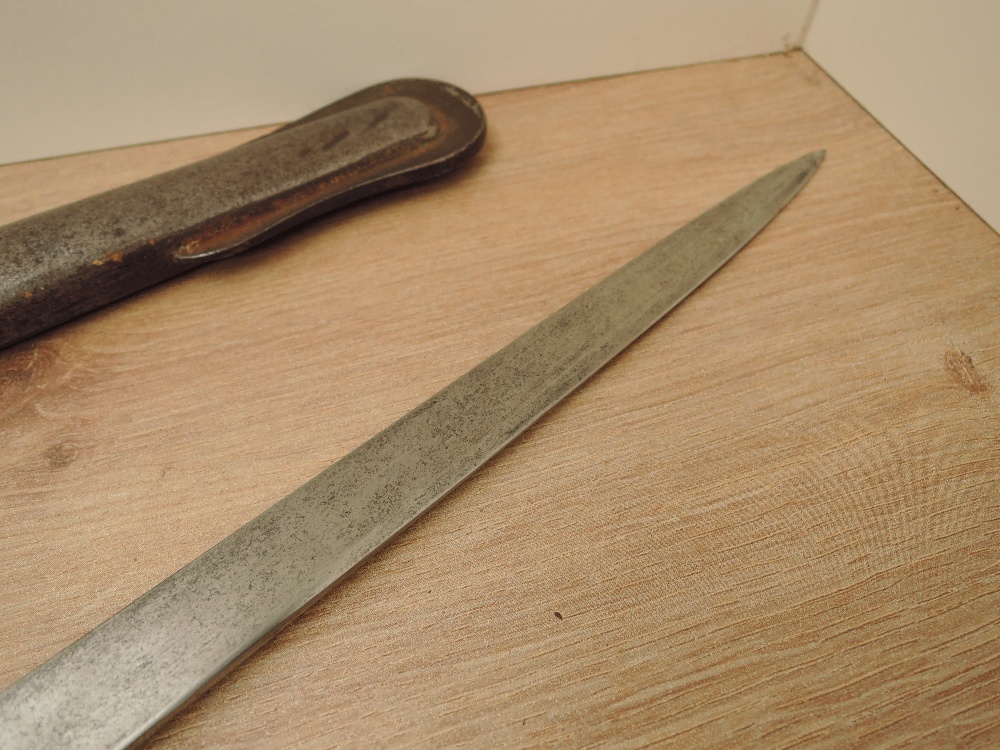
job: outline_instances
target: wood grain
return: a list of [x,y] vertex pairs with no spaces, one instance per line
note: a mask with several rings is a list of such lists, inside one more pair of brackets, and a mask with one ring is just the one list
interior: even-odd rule
[[[164,728],[151,747],[699,746],[996,746],[1000,741],[1000,239],[803,55],[794,53],[485,96],[490,132],[484,152],[461,175],[349,209],[248,254],[205,268],[0,354],[0,687],[12,682],[601,277],[743,184],[804,152],[826,147],[829,158],[809,186],[758,239],[670,316],[238,670]],[[250,131],[0,168],[0,221],[6,221],[216,152],[259,133]]]

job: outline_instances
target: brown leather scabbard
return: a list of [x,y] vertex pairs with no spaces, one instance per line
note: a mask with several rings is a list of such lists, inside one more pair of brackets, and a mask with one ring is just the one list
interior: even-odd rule
[[482,109],[472,96],[450,84],[418,79],[400,79],[365,89],[266,135],[213,157],[0,227],[0,347],[4,347],[210,261],[239,252],[311,218],[368,196],[439,176],[470,158],[484,141],[486,126]]

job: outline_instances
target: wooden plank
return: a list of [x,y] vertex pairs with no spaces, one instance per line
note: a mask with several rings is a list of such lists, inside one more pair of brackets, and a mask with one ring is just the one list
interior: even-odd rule
[[[490,125],[488,144],[469,170],[443,181],[352,208],[242,257],[215,264],[0,354],[0,503],[0,686],[10,683],[591,284],[747,181],[806,151],[827,147],[828,160],[804,192],[751,246],[657,327],[247,663],[161,731],[152,747],[264,747],[643,744],[671,741],[686,745],[995,745],[1000,739],[997,650],[1000,603],[1000,413],[1000,239],[802,54],[788,54],[484,96]],[[257,133],[240,133],[0,168],[0,220],[12,219],[215,151]]]

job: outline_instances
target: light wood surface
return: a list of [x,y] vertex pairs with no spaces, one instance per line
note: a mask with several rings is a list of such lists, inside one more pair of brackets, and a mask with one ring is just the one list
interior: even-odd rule
[[[803,55],[796,53],[485,96],[490,132],[483,151],[461,175],[351,208],[247,255],[210,266],[0,354],[0,687],[14,681],[598,279],[748,181],[805,152],[826,147],[828,159],[804,192],[748,248],[658,326],[154,738],[152,747],[725,746],[996,746],[1000,741],[1000,239]],[[12,219],[213,153],[258,134],[243,132],[0,168],[0,221]]]

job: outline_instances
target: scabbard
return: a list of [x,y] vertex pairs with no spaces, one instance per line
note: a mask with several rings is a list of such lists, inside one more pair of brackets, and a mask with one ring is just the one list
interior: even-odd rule
[[0,227],[0,347],[4,347],[213,260],[232,255],[314,217],[363,198],[441,175],[469,159],[481,147],[486,129],[483,110],[471,95],[449,84],[421,79],[399,79],[365,89],[262,137],[222,154]]

